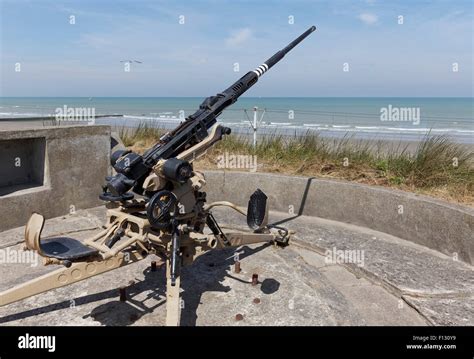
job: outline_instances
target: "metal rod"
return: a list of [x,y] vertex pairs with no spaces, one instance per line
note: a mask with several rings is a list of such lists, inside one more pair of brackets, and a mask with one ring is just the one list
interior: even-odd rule
[[257,119],[258,107],[254,107],[253,110],[254,110],[253,127],[253,147],[255,150],[257,143]]

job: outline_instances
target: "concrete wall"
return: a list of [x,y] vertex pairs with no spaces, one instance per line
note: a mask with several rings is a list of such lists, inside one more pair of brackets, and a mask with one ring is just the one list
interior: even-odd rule
[[[0,210],[0,231],[24,225],[32,212],[39,212],[49,218],[67,214],[73,209],[89,208],[103,203],[98,199],[105,176],[110,172],[109,164],[110,148],[110,126],[67,126],[24,130],[0,131],[0,149],[9,149],[0,154]],[[21,162],[20,168],[16,168],[11,164],[19,158]],[[28,182],[29,173],[35,173]],[[24,144],[39,144],[28,147]],[[35,170],[29,171],[31,165]]]
[[268,195],[271,210],[288,212],[293,205],[295,215],[314,216],[354,224],[387,233],[434,249],[451,256],[456,252],[459,259],[474,265],[474,208],[451,204],[426,197],[404,192],[334,180],[327,180],[293,176],[286,176],[261,173],[238,172],[206,171],[208,202],[224,199],[246,207],[250,195],[258,187]]

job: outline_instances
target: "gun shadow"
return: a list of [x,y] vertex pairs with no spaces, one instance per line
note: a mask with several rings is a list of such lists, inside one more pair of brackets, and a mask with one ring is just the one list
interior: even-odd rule
[[308,193],[311,186],[311,182],[317,177],[309,177],[306,184],[305,188],[299,208],[297,214],[291,217],[286,218],[279,221],[274,222],[268,225],[270,226],[274,225],[275,226],[285,223],[299,217],[303,215],[305,206],[306,204]]
[[[122,302],[117,300],[108,302],[96,308],[82,318],[91,317],[105,325],[109,325],[122,326],[131,324],[147,313],[151,313],[155,309],[164,303],[160,302],[155,307],[148,307],[143,303],[152,296],[164,296],[165,290],[162,286],[159,276],[151,275],[145,273],[145,280],[132,284],[127,287],[127,302]],[[0,324],[23,319],[30,317],[53,312],[69,308],[71,309],[91,303],[114,298],[118,298],[118,289],[112,289],[75,298],[73,300],[69,299],[48,305],[5,316],[0,318]],[[148,290],[152,290],[145,300],[139,301],[133,299],[134,296]],[[103,315],[106,311],[110,316]],[[143,272],[150,272],[149,268]]]
[[[184,306],[181,313],[181,325],[188,326],[195,326],[198,317],[197,312],[202,296],[206,292],[229,292],[232,288],[221,283],[227,278],[251,285],[251,276],[247,281],[236,277],[229,273],[234,263],[233,255],[237,248],[228,248],[219,250],[211,251],[198,258],[192,265],[183,269],[181,284],[183,291],[181,296]],[[239,259],[241,260],[257,253],[272,245],[271,243],[266,243],[255,248],[244,246],[239,248]]]
[[[143,271],[144,279],[126,287],[127,300],[123,302],[118,300],[118,289],[112,289],[75,298],[72,305],[70,299],[38,308],[8,315],[0,318],[0,324],[6,323],[61,310],[80,306],[104,300],[116,298],[115,300],[109,301],[94,308],[90,313],[83,316],[83,318],[92,318],[106,326],[124,326],[131,325],[145,315],[153,312],[166,303],[166,279],[165,266],[161,265],[154,273],[148,268]],[[181,277],[181,285],[182,291],[181,296],[184,307],[181,312],[181,325],[192,326],[196,325],[198,307],[201,302],[201,298],[204,293],[209,291],[218,292],[229,292],[231,288],[222,284],[225,278],[229,277],[251,285],[251,277],[247,282],[228,274],[234,261],[232,256],[236,248],[229,248],[220,250],[214,250],[206,253],[200,257],[191,265],[182,268]],[[271,243],[266,243],[253,249],[247,246],[239,248],[239,258],[241,259],[254,254],[268,247]],[[137,299],[143,292],[148,292],[145,298]],[[147,303],[151,298],[155,304],[151,305]]]

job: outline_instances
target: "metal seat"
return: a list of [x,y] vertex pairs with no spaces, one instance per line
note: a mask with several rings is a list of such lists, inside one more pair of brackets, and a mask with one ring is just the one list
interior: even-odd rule
[[69,237],[57,237],[41,240],[41,234],[45,220],[43,216],[37,213],[33,213],[26,226],[25,233],[25,238],[27,249],[36,250],[41,255],[45,257],[54,258],[61,260],[67,260],[71,261],[95,255],[98,253],[98,250],[88,247],[77,240]]
[[54,237],[56,238],[44,239],[40,244],[42,253],[48,257],[55,258],[61,260],[73,260],[88,257],[97,254],[98,250],[86,246],[77,240],[72,238],[66,237]]

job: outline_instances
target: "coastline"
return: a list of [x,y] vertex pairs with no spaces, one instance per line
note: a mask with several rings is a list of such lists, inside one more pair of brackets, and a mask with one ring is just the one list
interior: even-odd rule
[[[326,138],[339,138],[350,136],[366,140],[370,139],[409,142],[422,140],[428,132],[431,135],[448,135],[453,142],[474,145],[474,99],[466,97],[274,97],[241,97],[236,104],[225,109],[219,116],[218,120],[221,125],[231,128],[234,133],[251,134],[250,124],[256,116],[259,126],[259,133],[263,135],[291,135],[318,134]],[[120,127],[136,127],[143,123],[163,129],[173,129],[188,116],[195,112],[202,102],[204,97],[58,97],[18,98],[0,97],[0,127],[12,126],[4,122],[16,121],[29,122],[31,118],[54,120],[54,114],[59,110],[67,109],[77,113],[92,112],[97,114],[95,123]]]
[[[421,141],[426,138],[426,134],[373,133],[344,131],[343,129],[335,131],[328,130],[322,131],[307,129],[292,130],[275,128],[260,128],[257,133],[257,138],[261,140],[273,136],[280,136],[288,138],[298,136],[313,135],[317,135],[331,143],[331,141],[337,142],[344,138],[349,143],[359,146],[370,146],[373,151],[381,153],[395,153],[404,150],[410,153],[414,153]],[[172,129],[177,126],[177,122],[163,121],[157,120],[151,121],[129,121],[118,115],[96,115],[95,124],[106,125],[110,125],[113,132],[116,132],[132,130],[144,123],[152,127],[160,129],[164,132]],[[52,125],[52,117],[37,117],[35,118],[6,118],[0,119],[0,131],[28,129],[33,128],[43,128]],[[453,143],[459,144],[467,149],[474,149],[474,135],[465,137],[455,136],[448,136]],[[253,137],[253,131],[249,128],[236,127],[230,126],[233,134],[245,140],[251,141]],[[87,122],[83,121],[70,122],[68,121],[56,126],[62,126],[87,125]],[[437,133],[431,133],[431,135],[437,135]],[[225,123],[220,123],[225,126]]]

